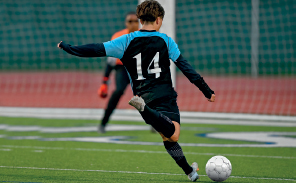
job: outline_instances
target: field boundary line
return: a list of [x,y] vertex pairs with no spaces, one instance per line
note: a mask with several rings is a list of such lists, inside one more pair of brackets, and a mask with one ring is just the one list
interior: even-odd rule
[[[122,152],[135,153],[149,153],[154,154],[152,153],[159,154],[167,154],[167,152],[165,151],[155,151],[139,150],[135,150],[115,149],[100,149],[80,148],[71,148],[55,147],[51,147],[31,146],[19,146],[5,145],[1,145],[2,147],[9,148],[15,148],[40,149],[45,150],[43,149],[54,150],[67,150],[86,151],[93,151],[112,152],[117,152],[124,153]],[[282,159],[296,159],[296,157],[275,156],[270,156],[254,155],[250,155],[232,154],[219,154],[221,155],[228,156],[241,157],[260,158]],[[206,155],[206,156],[210,155],[213,156],[218,154],[216,153],[206,153],[188,152],[184,152],[184,154],[199,155]]]
[[[88,170],[72,169],[68,169],[52,168],[48,168],[30,167],[25,167],[7,166],[1,166],[0,164],[0,168],[20,169],[27,169],[40,170],[44,170],[63,171],[70,171],[89,172],[95,172],[112,173],[116,173],[135,174],[140,174],[159,175],[169,175],[184,176],[184,174],[180,174],[164,173],[143,172],[122,171],[118,171],[100,170]],[[281,178],[257,177],[246,177],[234,176],[230,176],[230,178],[245,179],[270,180],[290,181],[296,181],[296,179],[285,179]],[[207,175],[199,175],[204,177]]]
[[[182,123],[209,124],[222,124],[237,125],[272,126],[291,126],[296,127],[296,116],[284,116],[270,115],[248,114],[226,113],[197,112],[192,112],[180,111]],[[41,118],[64,119],[85,119],[100,120],[104,113],[104,109],[91,109],[69,108],[45,108],[23,107],[0,107],[0,116],[15,117],[30,117]],[[116,109],[111,117],[111,120],[128,121],[144,121],[140,115],[137,110],[123,109]]]

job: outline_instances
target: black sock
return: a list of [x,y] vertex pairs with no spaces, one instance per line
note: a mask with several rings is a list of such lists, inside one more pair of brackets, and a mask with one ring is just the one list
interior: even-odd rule
[[159,132],[161,132],[165,137],[169,138],[173,135],[175,131],[175,127],[172,121],[166,116],[162,114],[157,111],[150,108],[146,105],[145,104],[144,111],[140,113],[147,124],[150,124],[153,128]]
[[180,167],[182,168],[186,175],[190,174],[193,170],[191,166],[188,163],[183,153],[182,149],[178,143],[176,142],[163,141],[164,145],[167,151]]

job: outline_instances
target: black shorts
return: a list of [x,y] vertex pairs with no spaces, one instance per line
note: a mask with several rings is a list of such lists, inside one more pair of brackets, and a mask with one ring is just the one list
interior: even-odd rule
[[150,108],[155,110],[161,113],[166,116],[173,121],[175,121],[179,123],[180,125],[180,115],[178,105],[177,107],[176,97],[165,97],[163,98],[157,99],[147,104]]

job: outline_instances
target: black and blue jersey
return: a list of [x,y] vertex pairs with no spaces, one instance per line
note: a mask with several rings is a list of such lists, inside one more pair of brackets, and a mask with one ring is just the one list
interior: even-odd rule
[[100,57],[105,56],[119,58],[127,70],[134,95],[140,96],[148,103],[157,99],[170,96],[171,97],[178,97],[172,85],[170,69],[170,59],[174,62],[179,69],[183,72],[185,76],[201,90],[207,98],[211,98],[211,94],[215,93],[207,86],[203,79],[182,56],[178,47],[174,40],[165,34],[154,31],[140,30],[120,37],[110,41],[98,44],[91,44],[79,46],[72,46],[62,42],[60,45],[65,51],[71,54],[82,57]]
[[136,95],[141,96],[147,104],[154,99],[169,96],[177,97],[176,93],[172,86],[171,74],[170,71],[170,59],[176,61],[180,54],[177,44],[169,37],[165,34],[154,31],[142,31],[144,30],[125,35],[115,40],[103,43],[106,51],[106,55],[110,57],[115,57],[120,59],[125,67],[129,75],[133,92]]

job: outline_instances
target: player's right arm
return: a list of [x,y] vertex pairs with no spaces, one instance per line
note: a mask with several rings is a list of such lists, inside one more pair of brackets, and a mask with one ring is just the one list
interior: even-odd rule
[[68,53],[79,57],[105,57],[105,56],[118,58],[121,59],[124,53],[127,44],[127,35],[123,35],[111,41],[106,42],[102,43],[97,43],[89,44],[78,46],[73,46],[65,43],[61,41],[57,46],[58,48],[62,49]]
[[59,48],[62,49],[68,53],[79,57],[102,57],[106,56],[105,48],[104,47],[103,43],[97,43],[89,44],[78,46],[73,46],[69,44],[67,44],[61,41],[58,45]]

